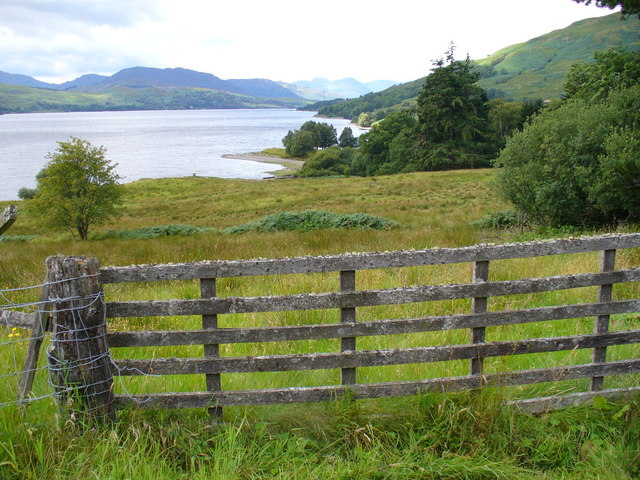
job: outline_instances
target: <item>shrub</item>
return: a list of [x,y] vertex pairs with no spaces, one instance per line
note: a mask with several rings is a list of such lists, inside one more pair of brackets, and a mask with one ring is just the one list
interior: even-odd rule
[[338,229],[354,229],[377,230],[388,229],[398,226],[398,223],[381,217],[361,213],[349,214],[341,214],[319,210],[308,210],[300,212],[280,212],[266,216],[256,221],[225,229],[222,233],[231,234],[237,234],[251,232],[304,231],[333,228]]
[[349,147],[342,149],[338,147],[332,147],[327,149],[315,152],[305,161],[303,166],[296,174],[296,176],[303,177],[343,176],[348,174],[351,166],[351,162],[355,152],[355,149]]
[[640,159],[638,154],[640,123],[637,113],[640,109],[640,85],[610,95],[606,101],[594,104],[581,100],[571,100],[558,108],[543,112],[521,131],[514,134],[496,161],[498,168],[498,186],[503,197],[512,202],[516,209],[538,224],[555,227],[563,225],[596,226],[640,219]]
[[36,236],[38,235],[0,235],[0,243],[6,242],[10,242],[14,241],[19,242],[23,242],[30,241],[38,237]]
[[22,200],[28,200],[34,198],[36,193],[36,190],[31,188],[23,187],[18,190],[18,198]]
[[93,235],[93,239],[110,239],[114,238],[121,239],[150,239],[168,236],[189,236],[215,230],[209,227],[199,227],[191,225],[181,224],[172,224],[174,225],[153,226],[132,230],[115,231],[111,230],[106,233]]
[[498,229],[516,227],[525,224],[521,214],[514,210],[502,210],[504,211],[491,212],[478,220],[472,223],[472,225],[482,228],[489,229]]

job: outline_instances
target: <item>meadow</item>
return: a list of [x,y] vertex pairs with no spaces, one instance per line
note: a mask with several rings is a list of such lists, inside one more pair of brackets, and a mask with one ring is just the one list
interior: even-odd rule
[[[225,409],[224,424],[213,425],[205,411],[123,411],[113,426],[74,425],[59,418],[51,398],[36,402],[25,410],[10,405],[0,409],[0,478],[186,478],[408,478],[477,479],[501,478],[576,479],[580,478],[629,479],[640,477],[640,399],[625,404],[608,402],[534,416],[503,404],[514,398],[585,389],[586,380],[519,388],[455,394],[425,394],[409,398],[368,401],[341,400],[319,404]],[[480,243],[501,243],[594,232],[479,229],[471,223],[487,214],[509,208],[495,194],[491,169],[407,174],[380,177],[249,181],[191,177],[179,179],[143,180],[127,185],[126,212],[116,223],[95,228],[89,242],[74,241],[68,233],[42,230],[25,210],[8,233],[17,240],[0,242],[0,290],[40,284],[45,276],[44,259],[54,254],[95,256],[103,266],[267,257],[280,257],[462,246]],[[297,212],[312,209],[340,213],[367,213],[397,222],[400,226],[379,230],[336,229],[228,234],[221,231],[279,212]],[[219,295],[262,295],[337,290],[338,278],[324,273],[307,276],[291,275],[257,279],[222,279],[218,284]],[[388,288],[406,285],[469,282],[470,264],[370,271],[358,278],[358,288]],[[598,257],[596,253],[547,258],[491,262],[490,280],[597,271]],[[223,388],[238,389],[339,383],[338,371],[223,375]],[[514,327],[495,327],[489,332],[491,340],[588,333],[594,326],[591,318]],[[460,375],[468,366],[460,361],[362,371],[359,382]],[[106,295],[121,299],[195,298],[199,293],[196,282],[169,282],[157,285],[107,286]],[[491,299],[490,309],[519,308],[595,300],[595,288]],[[579,351],[545,355],[520,355],[512,360],[489,361],[488,372],[587,362],[591,352]],[[119,392],[203,390],[204,379],[140,377],[117,381]],[[338,341],[316,341],[290,345],[268,344],[223,346],[223,355],[256,355],[337,350]],[[377,337],[364,340],[358,348],[382,348],[465,342],[469,332],[453,331],[430,336],[405,335],[384,346]],[[202,233],[145,238],[121,238],[108,232],[177,225],[200,227]],[[174,326],[179,320],[188,328],[197,328],[199,318],[119,319],[109,328],[128,329]],[[224,316],[220,326],[295,323],[300,317],[264,315]],[[416,306],[367,308],[359,319],[415,316]],[[448,301],[430,305],[429,315],[469,310],[469,301]],[[616,262],[619,269],[640,266],[640,251],[621,251]],[[157,355],[202,356],[202,347],[162,347]],[[609,359],[638,358],[638,346],[611,347]],[[3,365],[13,365],[25,349],[18,344],[0,351]],[[615,316],[612,329],[637,328],[638,315]],[[614,289],[615,299],[638,298],[638,286],[626,285]],[[638,385],[638,374],[611,378],[606,387]],[[14,380],[3,382],[0,404],[15,397]],[[48,386],[45,373],[36,378],[35,393],[46,394]],[[15,293],[22,302],[37,297],[37,290]],[[143,354],[130,349],[114,353],[122,359]],[[308,312],[301,321],[319,323],[319,312]],[[616,231],[638,231],[632,224]],[[3,343],[10,331],[2,328]]]

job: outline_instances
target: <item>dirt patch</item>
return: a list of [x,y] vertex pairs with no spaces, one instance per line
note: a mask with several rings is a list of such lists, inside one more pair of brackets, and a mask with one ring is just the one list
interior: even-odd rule
[[278,170],[267,172],[278,177],[291,175],[300,169],[305,161],[290,159],[284,159],[276,156],[272,156],[259,153],[249,153],[245,154],[226,154],[222,156],[224,158],[253,161],[262,163],[282,165],[285,168]]

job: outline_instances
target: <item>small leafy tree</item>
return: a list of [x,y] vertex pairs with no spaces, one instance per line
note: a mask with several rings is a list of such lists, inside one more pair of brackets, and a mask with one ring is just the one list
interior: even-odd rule
[[286,151],[290,155],[298,157],[304,157],[314,150],[321,148],[326,148],[338,144],[337,134],[336,130],[333,126],[326,123],[319,123],[312,121],[307,121],[301,126],[299,130],[289,131],[282,141]]
[[[354,175],[365,176],[396,173],[403,171],[411,171],[416,169],[412,162],[413,158],[406,153],[414,146],[415,132],[417,121],[413,115],[406,111],[399,111],[392,114],[372,127],[370,131],[360,136],[359,141],[360,147],[357,155],[353,160],[351,173]],[[396,137],[401,140],[395,141]]]
[[37,178],[38,182],[35,195],[29,202],[29,209],[41,218],[43,224],[56,228],[68,229],[75,236],[76,232],[81,240],[87,240],[90,226],[100,224],[118,215],[123,198],[123,187],[117,182],[120,178],[115,172],[116,165],[109,162],[105,157],[106,150],[103,146],[95,147],[85,140],[73,137],[66,141],[58,142],[58,149],[46,156],[49,160]]
[[301,169],[297,172],[297,176],[302,177],[339,176],[349,174],[351,162],[355,152],[353,148],[348,147],[344,148],[339,148],[335,146],[326,149],[314,152],[304,163]]
[[342,148],[349,147],[353,148],[357,148],[358,144],[358,140],[353,134],[353,130],[349,127],[345,127],[342,131],[339,137],[339,146]]

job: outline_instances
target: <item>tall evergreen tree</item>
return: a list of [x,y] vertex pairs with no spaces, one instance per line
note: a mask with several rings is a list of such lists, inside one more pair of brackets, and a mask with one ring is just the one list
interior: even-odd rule
[[419,123],[419,131],[424,152],[422,160],[422,169],[428,170],[479,166],[485,160],[486,148],[485,143],[488,124],[486,103],[487,97],[485,91],[477,85],[478,75],[468,57],[463,61],[455,61],[454,54],[455,48],[452,44],[446,54],[446,58],[435,61],[431,74],[427,77],[418,97],[417,111]]

